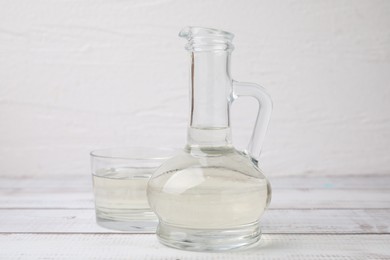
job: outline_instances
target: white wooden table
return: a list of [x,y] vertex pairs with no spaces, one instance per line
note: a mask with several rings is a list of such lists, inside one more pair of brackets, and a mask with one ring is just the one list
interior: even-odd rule
[[17,178],[0,178],[0,259],[390,259],[390,176],[298,177],[279,177],[270,179],[273,189],[273,197],[270,208],[263,217],[263,237],[259,246],[250,250],[228,253],[200,253],[183,251],[167,248],[159,244],[155,236],[151,234],[132,234],[104,229],[95,224],[91,183],[90,176],[84,176]]

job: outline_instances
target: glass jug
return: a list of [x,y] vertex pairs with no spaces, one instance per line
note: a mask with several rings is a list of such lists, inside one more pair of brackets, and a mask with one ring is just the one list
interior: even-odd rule
[[[230,74],[230,55],[233,49],[232,40],[233,34],[220,30],[195,27],[189,27],[182,30],[179,35],[188,40],[186,47],[190,54],[190,114],[186,147],[182,152],[165,162],[153,175],[148,184],[148,198],[150,206],[159,218],[159,223],[156,233],[161,243],[174,248],[199,251],[216,251],[247,247],[259,241],[261,234],[259,220],[269,203],[271,196],[270,186],[258,165],[258,159],[270,117],[272,106],[271,100],[262,87],[252,83],[242,83],[232,80]],[[232,145],[229,112],[232,102],[241,96],[252,96],[260,103],[254,131],[246,151],[238,151]]]

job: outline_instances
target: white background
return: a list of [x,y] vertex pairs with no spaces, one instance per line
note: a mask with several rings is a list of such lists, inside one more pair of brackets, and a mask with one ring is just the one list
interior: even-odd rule
[[[390,173],[390,1],[353,0],[347,1],[195,1],[143,0],[133,1],[102,0],[0,0],[0,175],[89,174],[89,150],[114,146],[142,145],[171,146],[179,147],[184,146],[188,111],[188,62],[183,40],[176,36],[183,26],[194,25],[224,29],[235,34],[232,70],[233,77],[240,81],[258,82],[266,88],[274,100],[274,110],[261,160],[262,166],[268,176],[310,174],[351,174]],[[249,98],[237,101],[232,114],[234,143],[239,147],[244,147],[250,135],[257,104]]]

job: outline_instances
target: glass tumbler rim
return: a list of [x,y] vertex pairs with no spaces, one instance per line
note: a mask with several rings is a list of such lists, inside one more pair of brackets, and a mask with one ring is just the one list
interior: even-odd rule
[[180,150],[177,148],[168,147],[138,146],[125,146],[121,147],[114,147],[95,149],[90,152],[90,156],[93,158],[111,159],[126,160],[135,160],[139,161],[154,160],[166,160],[172,157],[176,151]]

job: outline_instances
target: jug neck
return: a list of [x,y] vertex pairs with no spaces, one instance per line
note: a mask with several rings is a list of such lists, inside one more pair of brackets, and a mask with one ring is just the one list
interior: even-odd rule
[[190,57],[191,57],[190,74],[190,116],[187,140],[188,145],[193,146],[204,146],[213,147],[231,145],[230,117],[229,119],[230,100],[232,91],[232,81],[230,75],[230,51],[192,51]]
[[215,147],[230,146],[231,142],[231,137],[229,113],[232,95],[232,81],[230,75],[230,54],[233,49],[232,40],[234,35],[224,31],[214,29],[198,27],[185,27],[178,35],[188,40],[186,47],[190,54],[190,115],[187,139],[187,145],[190,147]]

